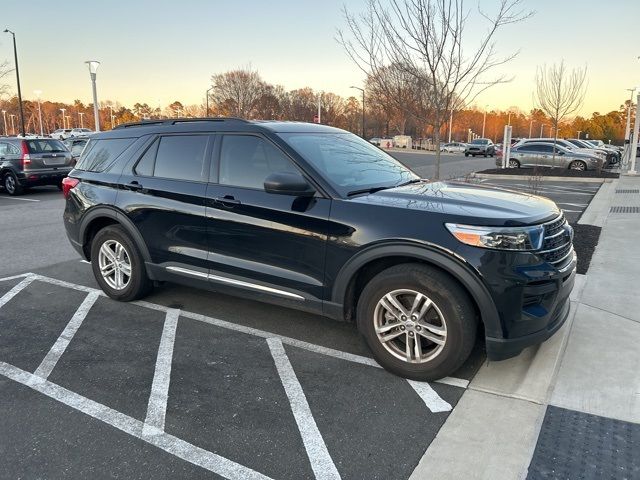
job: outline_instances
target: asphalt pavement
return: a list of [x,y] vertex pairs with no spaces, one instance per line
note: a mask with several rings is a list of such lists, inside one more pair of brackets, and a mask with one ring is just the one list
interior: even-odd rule
[[[466,176],[473,172],[495,167],[495,159],[491,157],[466,157],[462,154],[442,153],[441,155],[440,178],[444,180]],[[393,156],[422,177],[428,179],[435,178],[436,162],[436,156],[434,152],[409,150],[405,151],[399,150],[390,150],[387,152]]]

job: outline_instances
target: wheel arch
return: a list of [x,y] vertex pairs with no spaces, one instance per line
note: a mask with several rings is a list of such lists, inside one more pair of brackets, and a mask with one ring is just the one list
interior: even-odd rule
[[501,335],[502,330],[498,312],[489,292],[474,270],[452,252],[446,251],[434,246],[419,245],[408,242],[401,243],[387,243],[370,247],[364,250],[348,261],[339,272],[332,290],[331,302],[342,306],[344,318],[351,321],[355,311],[358,295],[368,280],[381,271],[391,266],[403,263],[423,263],[437,268],[448,274],[466,290],[474,304],[479,318],[484,326],[487,334],[494,334]]

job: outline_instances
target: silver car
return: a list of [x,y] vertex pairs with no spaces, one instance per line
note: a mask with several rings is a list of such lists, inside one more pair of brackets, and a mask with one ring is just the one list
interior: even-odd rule
[[[531,142],[517,145],[511,148],[508,164],[509,168],[534,167],[563,168],[577,170],[595,170],[602,167],[603,161],[600,157],[583,153],[557,145],[554,147],[553,143],[539,142]],[[501,158],[495,162],[501,166]]]

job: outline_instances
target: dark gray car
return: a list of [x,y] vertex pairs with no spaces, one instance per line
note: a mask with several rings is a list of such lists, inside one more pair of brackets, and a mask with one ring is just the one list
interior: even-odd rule
[[[601,158],[571,150],[558,145],[554,147],[553,143],[537,142],[519,144],[511,148],[508,164],[509,168],[530,167],[537,167],[560,168],[578,170],[594,170],[602,167],[603,161]],[[496,164],[501,167],[501,158],[498,158]]]
[[26,139],[11,137],[0,138],[0,178],[5,191],[11,195],[21,195],[25,188],[47,185],[57,185],[60,189],[62,180],[72,169],[74,164],[71,152],[59,140],[40,138]]

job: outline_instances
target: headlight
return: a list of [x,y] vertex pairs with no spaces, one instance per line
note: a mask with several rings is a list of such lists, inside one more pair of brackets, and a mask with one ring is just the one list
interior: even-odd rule
[[531,251],[540,249],[542,245],[544,233],[544,228],[542,225],[521,227],[490,227],[474,226],[446,223],[445,226],[453,235],[457,239],[463,243],[473,246],[501,250]]

